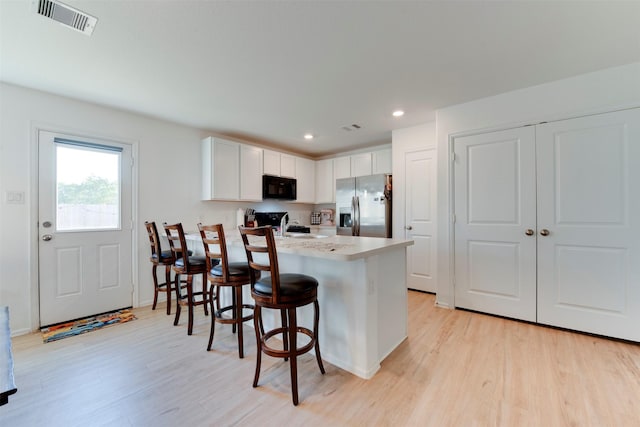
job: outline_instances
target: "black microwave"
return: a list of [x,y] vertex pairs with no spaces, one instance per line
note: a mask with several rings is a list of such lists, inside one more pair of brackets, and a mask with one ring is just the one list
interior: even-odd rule
[[295,200],[297,197],[297,190],[296,179],[290,178],[279,177],[268,175],[263,175],[263,199]]

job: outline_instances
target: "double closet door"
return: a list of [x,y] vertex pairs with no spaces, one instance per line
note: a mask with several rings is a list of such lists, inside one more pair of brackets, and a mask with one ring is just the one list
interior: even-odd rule
[[640,200],[640,108],[622,111],[457,138],[454,142],[454,218],[455,306],[518,319],[640,342]]

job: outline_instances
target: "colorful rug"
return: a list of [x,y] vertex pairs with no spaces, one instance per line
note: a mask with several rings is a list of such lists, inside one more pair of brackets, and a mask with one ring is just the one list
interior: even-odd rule
[[128,309],[124,309],[113,312],[90,317],[70,322],[55,325],[41,329],[44,344],[46,343],[81,334],[117,324],[137,320],[132,311]]

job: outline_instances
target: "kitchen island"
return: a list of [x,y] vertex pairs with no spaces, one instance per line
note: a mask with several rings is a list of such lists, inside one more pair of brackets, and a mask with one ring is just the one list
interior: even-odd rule
[[[379,368],[381,361],[395,349],[407,336],[406,247],[414,244],[411,240],[342,236],[320,237],[311,235],[276,238],[280,273],[302,273],[315,277],[319,283],[318,294],[320,309],[319,339],[322,358],[332,364],[365,379],[372,378]],[[227,231],[228,252],[232,260],[247,260],[238,234]],[[299,324],[313,325],[313,306],[307,306],[298,311]],[[265,322],[279,324],[279,313],[274,312]],[[193,239],[198,240],[200,236],[194,235]],[[248,302],[251,296],[245,295]],[[198,249],[194,240],[194,249]]]

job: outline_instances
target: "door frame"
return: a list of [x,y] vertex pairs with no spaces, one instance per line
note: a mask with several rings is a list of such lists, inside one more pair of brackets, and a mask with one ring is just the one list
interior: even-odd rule
[[139,141],[120,136],[55,124],[33,121],[30,125],[30,166],[31,170],[29,187],[31,194],[29,201],[29,214],[30,224],[28,237],[30,258],[29,264],[30,318],[32,332],[38,330],[40,325],[39,304],[39,230],[38,226],[39,214],[39,132],[42,131],[76,136],[82,138],[110,141],[131,146],[131,151],[133,163],[131,173],[132,187],[131,195],[132,223],[130,227],[131,235],[132,255],[131,264],[133,292],[132,299],[133,307],[139,307],[139,289],[138,236],[138,212],[139,206],[138,199],[139,176],[138,163]]

